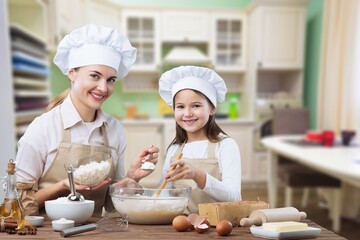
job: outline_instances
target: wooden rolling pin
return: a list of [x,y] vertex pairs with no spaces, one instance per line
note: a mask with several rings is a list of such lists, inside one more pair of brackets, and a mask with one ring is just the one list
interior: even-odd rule
[[259,226],[267,222],[273,222],[294,221],[299,221],[305,219],[306,219],[307,215],[305,212],[299,212],[296,208],[292,207],[284,207],[284,208],[262,209],[256,210],[251,213],[249,217],[250,218],[244,218],[240,220],[240,226],[250,226],[254,225]]

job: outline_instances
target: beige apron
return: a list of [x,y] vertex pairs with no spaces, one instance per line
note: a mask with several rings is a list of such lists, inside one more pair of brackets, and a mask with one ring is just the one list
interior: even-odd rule
[[[173,182],[174,188],[180,188],[184,186],[191,186],[192,188],[191,198],[189,200],[187,211],[185,212],[186,214],[193,213],[198,213],[198,203],[211,203],[217,201],[204,192],[199,189],[195,181],[188,179],[182,179]],[[207,158],[200,158],[194,159],[182,158],[182,160],[188,162],[192,165],[204,170],[207,173],[219,180],[221,180],[221,175],[219,165],[217,160],[215,154],[216,143],[213,143],[209,141],[208,146],[208,151]],[[178,156],[178,154],[183,150],[183,145],[178,148],[178,149],[174,156]],[[175,157],[172,157],[171,161],[175,161]]]
[[[16,183],[20,193],[20,198],[27,214],[32,215],[36,214],[36,207],[38,207],[34,197],[36,190],[48,187],[64,179],[68,178],[67,173],[64,167],[64,164],[70,162],[75,168],[82,164],[90,163],[90,161],[97,161],[99,162],[104,159],[95,159],[83,158],[90,154],[103,152],[111,154],[111,148],[109,145],[105,125],[103,124],[100,129],[104,140],[104,146],[98,146],[79,144],[71,143],[70,129],[64,129],[62,141],[60,143],[57,152],[51,165],[48,170],[39,181],[37,187],[34,183],[31,190],[28,188],[30,184],[20,183]],[[107,190],[110,183],[95,191],[92,191],[87,194],[83,194],[86,200],[95,200],[95,206],[94,215],[101,215],[107,194]],[[115,166],[112,164],[111,171],[108,177],[113,178]],[[80,163],[78,159],[84,159]],[[27,184],[27,190],[25,187]]]

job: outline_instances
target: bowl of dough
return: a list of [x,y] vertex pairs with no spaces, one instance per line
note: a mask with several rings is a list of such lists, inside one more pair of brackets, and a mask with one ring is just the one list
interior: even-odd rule
[[191,192],[191,187],[186,187],[174,189],[164,189],[160,191],[156,189],[135,188],[112,185],[109,188],[110,195],[114,206],[117,211],[128,218],[129,223],[140,224],[170,224],[175,217],[181,214],[186,210]]
[[97,153],[93,154],[86,155],[79,159],[77,165],[79,166],[75,168],[73,174],[75,183],[79,185],[94,186],[99,184],[105,180],[109,175],[112,168],[112,162],[111,155],[107,153]]

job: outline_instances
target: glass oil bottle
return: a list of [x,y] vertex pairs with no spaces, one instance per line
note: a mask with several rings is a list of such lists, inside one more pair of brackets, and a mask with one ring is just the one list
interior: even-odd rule
[[[5,178],[6,182],[5,181],[6,187],[6,192],[5,197],[3,201],[0,206],[0,216],[1,222],[6,221],[4,222],[8,221],[17,222],[15,223],[20,224],[23,222],[24,218],[24,212],[21,203],[20,204],[18,193],[16,188],[16,184],[15,165],[14,161],[11,159],[8,163],[7,174]],[[4,188],[5,190],[5,186],[4,184]]]

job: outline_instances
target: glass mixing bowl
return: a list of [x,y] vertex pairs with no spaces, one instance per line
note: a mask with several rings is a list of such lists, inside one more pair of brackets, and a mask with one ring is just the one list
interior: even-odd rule
[[187,187],[176,189],[163,189],[158,196],[157,193],[158,189],[148,189],[136,188],[122,187],[114,185],[111,185],[109,190],[112,201],[115,208],[120,214],[125,214],[128,218],[129,223],[140,224],[170,224],[175,217],[183,213],[187,207],[191,191],[191,187]]

